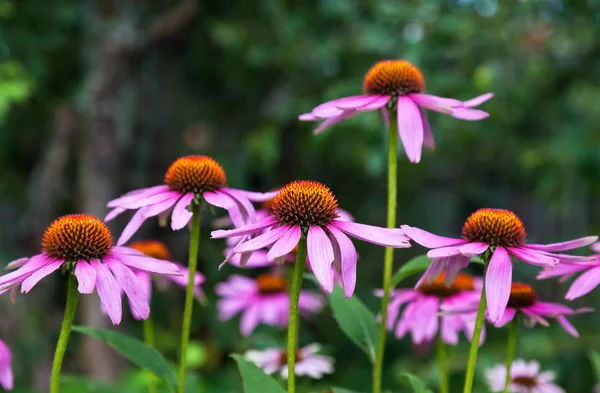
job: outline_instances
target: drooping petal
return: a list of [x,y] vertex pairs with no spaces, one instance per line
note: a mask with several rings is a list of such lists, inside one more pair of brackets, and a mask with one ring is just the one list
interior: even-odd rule
[[600,242],[597,242],[595,243],[590,246],[592,250],[593,251],[599,253],[600,253]]
[[401,96],[397,98],[397,114],[398,132],[408,158],[410,162],[419,164],[421,157],[424,135],[423,123],[419,109],[416,103],[407,96]]
[[489,264],[485,278],[486,284],[486,293],[488,305],[487,307],[490,319],[494,323],[501,319],[506,308],[510,295],[512,279],[512,265],[510,256],[504,247],[496,247]]
[[571,335],[574,337],[579,338],[579,334],[577,330],[571,323],[564,315],[561,315],[556,318],[558,323]]
[[383,246],[397,248],[405,248],[410,247],[408,239],[400,228],[384,228],[335,219],[329,224],[334,226],[343,232],[349,235],[364,241]]
[[249,223],[254,221],[255,219],[256,212],[254,207],[248,198],[247,198],[245,193],[240,190],[235,189],[231,188],[222,188],[216,192],[220,193],[224,193],[230,196],[233,201],[237,204],[245,223]]
[[268,201],[274,198],[279,192],[279,190],[262,193],[260,192],[254,192],[243,190],[236,189],[236,192],[242,195],[249,200],[253,202],[263,202]]
[[106,222],[110,221],[127,210],[128,209],[118,207],[116,208],[114,208],[105,216],[104,221]]
[[242,227],[247,223],[238,205],[234,199],[227,194],[220,192],[214,191],[212,192],[204,192],[203,196],[206,202],[214,206],[222,208],[227,210],[232,221],[236,227]]
[[[362,96],[358,96],[342,98],[331,102],[330,103],[340,109],[346,110],[361,109],[373,104],[379,105],[382,100],[383,104],[374,109],[378,109],[386,104],[390,100],[391,96],[371,95],[364,95]],[[314,110],[312,113],[314,114]]]
[[493,93],[489,92],[473,98],[463,102],[463,105],[470,108],[479,106],[480,105],[493,97],[494,95]]
[[497,321],[494,324],[495,327],[502,327],[513,320],[516,314],[516,309],[512,307],[507,307],[502,317]]
[[[135,190],[108,202],[107,207],[112,208],[120,207],[128,209],[135,209],[141,206],[144,206],[148,203],[153,203],[157,199],[148,199],[158,195],[162,195],[169,192],[169,187],[166,185],[160,185],[144,189]],[[128,207],[133,206],[135,207]]]
[[172,208],[182,196],[180,193],[174,193],[173,195],[161,202],[148,206],[143,209],[144,213],[143,214],[145,218],[153,217],[159,214]]
[[448,258],[441,258],[437,259],[433,259],[428,267],[425,272],[414,287],[417,288],[423,284],[423,283],[430,284],[437,278],[442,271],[446,268],[447,264]]
[[445,286],[450,287],[455,280],[457,276],[461,269],[465,268],[469,265],[470,261],[470,257],[465,257],[461,255],[457,255],[448,258],[445,277]]
[[172,262],[148,257],[144,255],[126,254],[119,251],[115,247],[109,255],[124,264],[132,268],[156,274],[171,275],[179,275],[180,273],[178,266]]
[[250,252],[261,249],[267,247],[271,245],[281,238],[288,231],[289,227],[287,226],[281,226],[270,230],[254,238],[247,241],[241,243],[234,247],[233,252],[238,253],[243,253]]
[[11,286],[17,284],[21,282],[32,274],[36,271],[49,264],[56,260],[47,256],[46,254],[42,253],[43,254],[38,254],[29,259],[23,266],[16,270],[2,276],[0,276],[0,292]]
[[120,246],[128,242],[131,238],[138,230],[142,225],[146,219],[144,215],[144,208],[139,208],[133,216],[122,232],[117,242],[117,245]]
[[453,108],[452,111],[451,116],[458,119],[469,121],[475,121],[484,119],[489,117],[488,113],[484,111],[476,109],[462,108]]
[[531,249],[543,251],[552,251],[550,252],[566,251],[586,246],[591,244],[598,240],[598,236],[588,236],[568,241],[543,245],[544,244],[527,244],[526,247]]
[[259,323],[260,304],[254,303],[247,309],[243,313],[240,320],[240,329],[243,336],[249,336]]
[[144,207],[150,206],[161,203],[174,197],[182,195],[179,191],[163,191],[150,196],[138,195],[131,196],[129,201],[126,202],[124,201],[117,203],[114,202],[118,200],[116,200],[109,202],[108,207],[119,207],[129,209],[138,209]]
[[171,223],[171,227],[173,231],[179,230],[185,227],[189,222],[192,218],[193,214],[188,208],[194,198],[194,193],[189,192],[179,199],[175,206],[173,210]]
[[112,323],[116,325],[120,323],[122,316],[121,291],[122,289],[113,276],[105,264],[96,260],[91,260],[90,263],[97,273],[96,286],[97,291],[104,310],[105,310],[112,322]]
[[382,107],[384,108],[381,108],[381,111],[384,122],[384,125],[387,127],[385,128],[389,127],[389,113],[387,108],[386,107]]
[[338,123],[347,118],[357,113],[357,111],[347,110],[349,111],[344,111],[340,114],[338,116],[332,117],[328,119],[323,121],[317,128],[313,130],[313,134],[315,135],[319,134],[331,126]]
[[438,309],[439,311],[439,298],[432,296],[427,296],[418,302],[418,310],[414,315],[414,319],[412,323],[412,336],[414,344],[419,344],[424,342],[431,341],[435,336],[438,330],[439,322]]
[[115,278],[119,285],[125,292],[128,298],[132,313],[138,320],[140,319],[144,320],[148,318],[150,310],[146,295],[135,274],[125,265],[111,258],[106,258],[106,264],[113,273]]
[[424,146],[431,151],[435,151],[435,143],[433,135],[431,129],[430,125],[426,116],[422,109],[419,106],[418,110],[419,109],[423,125],[423,133],[424,131],[423,142]]
[[429,248],[436,248],[452,246],[457,246],[469,243],[469,241],[465,239],[444,237],[436,235],[418,228],[405,225],[401,225],[401,229],[410,239],[423,246]]
[[519,247],[507,247],[507,249],[511,254],[525,262],[537,266],[553,266],[559,263],[559,260],[550,256],[539,251],[534,250],[530,250],[523,246]]
[[331,294],[334,285],[331,265],[334,259],[333,248],[330,240],[322,228],[315,226],[310,226],[308,232],[307,241],[308,255],[315,276],[325,291]]
[[427,257],[434,259],[441,258],[446,258],[455,256],[460,255],[460,246],[451,246],[449,247],[443,247],[430,250],[427,254]]
[[600,267],[595,267],[584,273],[579,277],[575,280],[574,280],[565,297],[568,300],[573,300],[582,296],[590,292],[597,287],[600,283]]
[[97,275],[95,269],[87,262],[83,260],[79,260],[75,268],[75,276],[77,277],[78,285],[78,291],[83,294],[91,294],[95,287],[96,279]]
[[49,275],[60,268],[64,261],[62,260],[55,260],[36,271],[23,281],[21,288],[21,293],[28,293],[40,280]]
[[356,267],[358,255],[352,241],[343,233],[334,227],[328,225],[328,229],[333,238],[332,241],[334,248],[339,250],[342,280],[345,298],[350,298],[355,290],[356,282]]
[[383,108],[390,101],[391,97],[392,96],[381,96],[377,98],[377,99],[370,103],[355,109],[361,112],[367,111],[371,111]]
[[489,248],[488,244],[480,242],[471,242],[460,247],[459,250],[460,254],[461,254],[467,257],[471,257],[482,254],[483,253]]
[[276,258],[284,256],[290,253],[297,245],[300,239],[301,235],[301,228],[297,225],[289,227],[289,228],[273,245],[269,251],[267,255],[268,261],[274,261]]
[[30,261],[31,258],[27,257],[23,257],[12,261],[6,265],[5,270],[11,270],[19,268],[26,264],[26,263]]
[[278,223],[277,219],[276,219],[271,215],[266,217],[258,222],[254,224],[246,225],[242,227],[231,230],[217,230],[211,232],[211,237],[215,239],[220,238],[224,238],[240,236],[254,233],[259,232],[265,229]]

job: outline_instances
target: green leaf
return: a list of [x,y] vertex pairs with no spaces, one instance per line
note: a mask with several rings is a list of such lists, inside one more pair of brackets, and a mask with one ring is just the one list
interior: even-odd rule
[[242,378],[244,393],[285,393],[285,391],[274,378],[266,374],[257,366],[240,355],[235,354],[231,355],[236,361]]
[[105,343],[115,350],[115,351],[135,364],[143,368],[148,370],[164,381],[175,390],[177,386],[177,382],[168,363],[160,352],[138,340],[123,334],[108,330],[81,326],[74,326],[72,330],[93,337]]
[[600,382],[600,354],[596,351],[591,350],[588,355],[592,363],[593,368],[596,379],[596,382]]
[[409,383],[412,388],[413,393],[433,393],[433,391],[427,388],[425,384],[420,378],[413,374],[409,373],[404,373],[403,376],[405,376],[407,379]]
[[420,255],[413,258],[407,262],[396,272],[392,278],[392,288],[395,288],[400,282],[409,277],[418,273],[425,271],[430,265],[432,260],[425,255]]
[[66,393],[78,393],[82,392],[93,393],[125,393],[122,388],[100,381],[91,380],[76,376],[70,375],[62,375],[60,378],[60,382],[61,392]]
[[334,387],[333,389],[332,387],[332,392],[335,393],[358,393],[354,391],[353,391],[343,388],[338,387]]

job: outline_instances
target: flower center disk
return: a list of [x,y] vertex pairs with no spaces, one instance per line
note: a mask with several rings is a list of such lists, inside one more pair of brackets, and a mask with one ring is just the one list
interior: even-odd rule
[[485,243],[491,246],[510,247],[522,246],[526,242],[526,232],[523,224],[519,217],[510,210],[484,208],[478,210],[468,217],[462,229],[462,237],[472,242],[480,242]]
[[53,222],[47,229],[43,236],[42,243],[42,251],[50,257],[72,261],[96,259],[101,259],[109,253],[113,245],[113,239],[109,230],[103,222],[97,218],[86,214],[73,214],[60,217]]
[[338,216],[337,211],[338,207],[338,203],[330,189],[319,182],[303,180],[292,182],[283,187],[273,200],[271,208],[276,219],[283,224],[287,224],[298,225],[302,227],[308,227],[313,225],[320,226],[325,226]]
[[420,70],[409,62],[404,60],[387,60],[376,63],[366,74],[363,85],[363,90],[366,95],[384,95],[396,97],[416,93],[422,93],[425,88],[425,84],[424,79]]
[[445,286],[445,276],[442,272],[433,282],[421,284],[417,289],[423,294],[429,296],[434,296],[444,298],[456,295],[460,292],[474,289],[474,281],[471,275],[463,273],[459,273],[453,283],[449,286]]
[[147,256],[157,259],[167,260],[171,259],[169,251],[164,243],[159,241],[151,240],[144,240],[140,241],[137,241],[131,244],[129,247],[141,252]]
[[530,388],[534,387],[538,385],[536,378],[524,376],[520,376],[512,379],[512,382],[519,385],[529,388]]
[[514,308],[522,308],[532,306],[537,300],[537,294],[530,285],[522,283],[514,282],[511,285],[511,290],[508,305]]
[[[281,366],[283,366],[287,364],[287,351],[283,350],[285,351],[281,351],[279,357],[279,362]],[[296,351],[295,356],[295,362],[298,362],[303,359],[302,358],[299,352],[300,351]]]
[[208,191],[213,191],[226,186],[226,176],[222,167],[212,158],[205,156],[194,156],[185,156],[178,159],[169,167],[165,176],[164,182],[171,190],[175,190],[184,193],[192,192],[197,194]]
[[281,293],[285,291],[287,286],[286,280],[282,277],[277,275],[265,274],[260,274],[256,279],[258,284],[259,292],[264,295]]

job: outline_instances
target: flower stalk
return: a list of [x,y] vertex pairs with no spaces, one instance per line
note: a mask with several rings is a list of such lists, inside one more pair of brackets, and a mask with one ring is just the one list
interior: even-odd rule
[[[150,315],[147,319],[142,321],[143,337],[145,344],[151,347],[154,347],[154,331],[153,322]],[[156,384],[156,377],[152,373],[148,373],[148,393],[156,393],[157,389]]]
[[[463,393],[471,393],[474,378],[475,368],[479,346],[481,335],[485,320],[485,313],[487,305],[486,288],[486,283],[484,279],[481,296],[478,308],[473,336],[470,348],[465,383]],[[487,272],[487,265],[488,265],[491,253],[487,253],[483,256]],[[485,270],[484,275],[485,277]]]
[[68,282],[67,296],[65,310],[62,324],[52,366],[50,386],[50,393],[58,393],[60,386],[60,381],[59,381],[62,365],[72,326],[77,306],[79,294],[77,281],[74,276],[69,275]]
[[[387,307],[390,300],[391,286],[391,281],[393,266],[393,248],[388,247],[385,251],[383,282],[383,295],[381,305],[381,319],[376,357],[373,372],[373,393],[381,393],[386,334]],[[388,195],[387,228],[395,228],[396,224],[397,196],[397,153],[398,133],[396,115],[396,111],[390,111],[389,121],[388,144]]]
[[189,272],[189,276],[186,294],[181,340],[181,352],[179,374],[179,380],[178,393],[184,393],[185,389],[186,364],[187,360],[187,349],[188,347],[194,299],[194,295],[195,273],[196,275],[200,232],[200,204],[193,201],[191,205],[192,213],[191,230],[189,248],[189,260],[188,264]]
[[509,326],[509,332],[507,348],[506,373],[506,378],[503,393],[508,393],[508,391],[511,379],[511,369],[515,354],[516,350],[517,339],[518,321],[518,312],[511,322]]
[[290,309],[288,330],[287,347],[288,381],[288,393],[295,393],[295,361],[297,348],[298,330],[298,320],[299,300],[306,260],[307,250],[307,241],[306,236],[302,235],[298,244],[298,248],[292,282],[292,287],[290,297]]
[[[440,374],[440,393],[449,393],[449,382],[448,363],[447,359],[448,355],[448,349],[447,345],[443,342],[441,333],[441,329],[439,330],[437,341],[437,356],[438,366]],[[441,323],[441,317],[440,320]]]

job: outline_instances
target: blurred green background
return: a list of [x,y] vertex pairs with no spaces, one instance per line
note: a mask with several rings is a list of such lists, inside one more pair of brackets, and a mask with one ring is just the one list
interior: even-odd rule
[[[437,142],[437,152],[425,152],[421,164],[411,165],[399,150],[399,221],[456,237],[466,216],[479,207],[507,207],[522,216],[531,242],[547,242],[600,233],[600,0],[422,0],[255,0],[78,0],[0,0],[0,266],[17,257],[37,253],[44,229],[57,215],[83,211],[104,217],[107,201],[129,190],[160,184],[169,164],[181,154],[208,154],[222,163],[232,187],[264,191],[298,178],[316,179],[330,186],[343,207],[364,223],[384,226],[386,199],[386,133],[378,113],[356,116],[315,137],[311,133],[314,123],[297,122],[297,116],[326,100],[360,93],[364,74],[378,60],[404,58],[421,68],[430,94],[466,99],[491,90],[496,97],[481,107],[492,115],[481,122],[465,122],[437,113],[427,113]],[[216,271],[222,257],[223,242],[209,240],[208,228],[213,217],[204,216],[200,269],[207,277],[208,307],[197,307],[193,325],[193,392],[241,392],[241,382],[229,354],[270,345],[284,345],[284,332],[262,326],[247,340],[240,336],[237,319],[223,323],[216,319],[214,285],[236,271],[232,266]],[[44,392],[64,306],[64,284],[57,274],[11,305],[7,296],[0,298],[0,335],[14,350],[17,392]],[[588,356],[589,349],[600,349],[597,314],[573,318],[583,337],[577,341],[558,328],[522,329],[517,357],[541,360],[543,368],[556,370],[559,384],[569,393],[590,392],[596,380]],[[370,366],[362,353],[347,340],[326,310],[302,327],[302,344],[318,341],[337,359],[337,373],[317,383],[300,378],[301,392],[320,392],[335,384],[366,393],[370,388]],[[124,392],[142,392],[147,377],[99,343],[85,341],[74,332],[64,371],[122,384]],[[404,391],[402,372],[413,371],[437,389],[434,358],[428,348],[413,348],[408,339],[398,341],[390,335],[385,368],[385,386],[395,392]],[[152,316],[156,319],[159,350],[176,360],[184,293],[176,288],[153,297]],[[360,255],[357,295],[375,311],[379,302],[371,293],[380,283],[384,250],[357,242]],[[476,391],[487,392],[482,375],[487,366],[503,361],[507,330],[490,331],[477,368]],[[136,237],[166,240],[176,260],[186,261],[188,231],[172,232],[150,219]],[[79,309],[78,322],[106,327],[109,319],[99,313],[95,296],[86,296]],[[467,348],[465,341],[452,351],[452,391],[461,391]],[[544,300],[560,301],[567,288],[554,282],[533,283]],[[141,327],[128,316],[116,329],[140,337]],[[533,281],[537,269],[517,264],[515,279]],[[396,251],[396,267],[423,248]],[[593,306],[599,299],[597,291],[576,303]],[[129,216],[109,223],[118,236]]]

